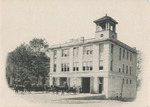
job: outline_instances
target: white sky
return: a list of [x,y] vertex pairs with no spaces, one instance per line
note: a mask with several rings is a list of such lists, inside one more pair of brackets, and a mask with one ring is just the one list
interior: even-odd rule
[[0,43],[1,49],[1,54],[4,54],[4,60],[8,52],[12,51],[23,42],[27,43],[35,37],[44,38],[47,40],[50,45],[54,44],[63,43],[68,40],[72,38],[78,38],[82,36],[86,38],[93,38],[95,35],[95,24],[93,21],[104,16],[106,13],[113,18],[119,23],[116,28],[119,40],[127,44],[132,47],[136,47],[137,49],[142,51],[144,55],[144,70],[149,64],[149,46],[150,46],[149,42],[150,36],[149,38],[150,32],[150,2],[147,0],[89,0],[1,0],[2,5],[1,12],[1,31],[0,35],[1,45]]

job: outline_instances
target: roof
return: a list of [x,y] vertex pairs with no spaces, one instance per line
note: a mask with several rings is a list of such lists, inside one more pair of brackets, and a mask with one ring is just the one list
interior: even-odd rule
[[104,21],[109,20],[116,24],[118,24],[118,22],[114,20],[114,19],[109,16],[105,15],[105,16],[94,21],[94,23],[100,22]]
[[54,45],[53,45],[48,49],[54,49],[68,47],[78,46],[79,44],[79,46],[92,43],[93,45],[93,43],[104,42],[109,41],[113,42],[118,45],[126,49],[136,53],[136,49],[133,48],[118,40],[108,39],[107,38],[103,39],[92,38],[88,39],[85,39],[84,41],[77,43],[66,43]]

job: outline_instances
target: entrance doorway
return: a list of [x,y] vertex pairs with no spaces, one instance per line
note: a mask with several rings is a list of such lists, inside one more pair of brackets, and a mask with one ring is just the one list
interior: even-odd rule
[[102,93],[103,89],[103,77],[100,77],[99,80],[99,93]]
[[87,78],[82,78],[82,93],[90,93],[90,77],[85,77]]
[[67,78],[63,77],[61,78],[60,79],[60,86],[64,86],[65,84],[66,82],[67,84]]

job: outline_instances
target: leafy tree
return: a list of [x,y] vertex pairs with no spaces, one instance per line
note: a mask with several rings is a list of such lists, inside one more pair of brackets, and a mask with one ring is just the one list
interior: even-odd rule
[[50,59],[46,54],[46,53],[48,49],[48,43],[43,39],[38,39],[36,38],[31,41],[30,41],[29,45],[25,44],[26,43],[22,44],[13,51],[9,53],[8,54],[6,64],[6,75],[8,83],[10,82],[10,78],[11,79],[13,80],[13,84],[23,84],[27,81],[30,81],[31,84],[38,84],[39,80],[39,77],[42,77],[43,79],[43,85],[45,82],[47,77],[50,70]]
[[30,66],[29,66],[31,62],[30,58],[32,54],[31,50],[30,52],[28,46],[26,44],[22,44],[18,47],[14,50],[15,51],[9,53],[7,58],[6,65],[6,76],[8,80],[11,78],[13,78],[13,82],[16,83],[20,84],[24,82],[27,77],[28,77],[30,69],[29,70]]
[[33,40],[29,42],[29,45],[32,50],[34,53],[34,61],[33,59],[32,64],[33,70],[32,68],[33,72],[32,72],[35,76],[36,74],[37,80],[37,84],[38,82],[40,77],[44,78],[43,79],[43,84],[44,84],[46,80],[45,80],[48,75],[48,74],[50,70],[49,67],[50,69],[50,60],[48,56],[47,57],[46,53],[48,50],[48,46],[49,46],[47,42],[46,43],[45,39],[34,38]]

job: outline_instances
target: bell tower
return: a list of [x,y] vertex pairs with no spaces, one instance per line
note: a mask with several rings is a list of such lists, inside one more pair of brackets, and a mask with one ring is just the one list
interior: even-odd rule
[[101,18],[94,21],[94,22],[96,25],[96,26],[95,38],[104,39],[108,39],[106,38],[111,39],[115,39],[116,41],[117,37],[116,28],[116,24],[117,24],[119,23],[112,18],[108,16],[107,17],[107,13],[105,16]]

